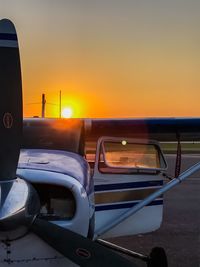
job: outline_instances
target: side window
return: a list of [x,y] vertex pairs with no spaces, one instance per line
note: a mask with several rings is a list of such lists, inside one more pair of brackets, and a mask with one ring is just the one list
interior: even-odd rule
[[158,151],[154,145],[148,144],[138,144],[130,143],[124,140],[121,142],[104,142],[103,149],[104,147],[104,155],[106,164],[111,167],[133,168],[160,168],[160,161],[158,153]]
[[166,168],[166,164],[164,158],[160,149],[158,145],[154,143],[150,142],[150,143],[142,141],[121,139],[117,140],[116,139],[112,140],[106,140],[106,139],[102,141],[100,149],[99,162],[98,167],[100,172],[107,173],[124,173],[143,172],[154,173]]

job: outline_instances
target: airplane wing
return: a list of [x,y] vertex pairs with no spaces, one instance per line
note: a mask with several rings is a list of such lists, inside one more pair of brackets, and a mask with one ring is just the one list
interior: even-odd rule
[[124,136],[135,138],[153,139],[159,141],[176,141],[179,136],[181,141],[195,141],[200,139],[200,118],[137,118],[129,119],[92,119],[89,125],[87,138],[92,140],[96,139],[100,136],[110,135],[113,136]]
[[130,138],[151,139],[159,141],[200,141],[200,118],[152,118],[144,119],[146,118],[118,119],[61,119],[63,120],[55,119],[31,119],[25,118],[23,124],[23,137],[22,148],[54,148],[77,152],[83,155],[83,144],[87,141],[97,141],[102,136],[125,137]]

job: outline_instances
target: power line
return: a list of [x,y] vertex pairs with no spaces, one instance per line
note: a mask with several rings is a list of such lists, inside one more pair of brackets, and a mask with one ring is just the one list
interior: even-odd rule
[[46,102],[46,104],[50,105],[59,106],[59,104],[52,103]]
[[42,94],[42,100],[41,102],[37,102],[27,103],[24,105],[41,105],[42,103],[42,108],[41,117],[44,118],[45,116],[45,111],[46,105],[50,105],[59,107],[59,118],[61,118],[61,114],[62,104],[61,100],[62,102],[61,89],[59,92],[59,104],[51,103],[46,101],[45,94]]
[[32,105],[37,104],[41,104],[41,102],[36,102],[38,103],[27,103],[24,105]]

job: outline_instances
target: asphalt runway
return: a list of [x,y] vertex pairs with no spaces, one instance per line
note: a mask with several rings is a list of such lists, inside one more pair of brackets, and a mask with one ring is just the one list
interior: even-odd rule
[[[169,267],[200,267],[200,172],[198,172],[177,186],[169,192],[164,195],[164,216],[162,225],[160,229],[152,233],[134,236],[115,238],[109,240],[119,245],[140,253],[149,254],[152,247],[159,246],[164,247],[166,251],[168,259]],[[182,159],[182,166],[181,170],[183,171],[187,168],[200,160],[200,156],[184,155]],[[166,156],[169,167],[168,173],[173,175],[174,169],[175,156],[173,155]],[[133,261],[138,264],[138,267],[145,267],[146,264],[137,260]]]

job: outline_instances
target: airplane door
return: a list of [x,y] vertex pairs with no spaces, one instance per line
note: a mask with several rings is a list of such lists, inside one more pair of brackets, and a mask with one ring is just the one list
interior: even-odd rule
[[[158,142],[150,140],[142,140],[126,138],[112,137],[101,137],[97,143],[96,157],[94,167],[94,173],[93,175],[95,187],[95,233],[120,216],[127,210],[132,207],[159,188],[163,185],[163,171],[165,171],[167,167],[165,159]],[[163,203],[163,198],[160,197],[112,229],[103,235],[103,237],[110,237],[143,233],[153,231],[160,227],[162,221]]]

